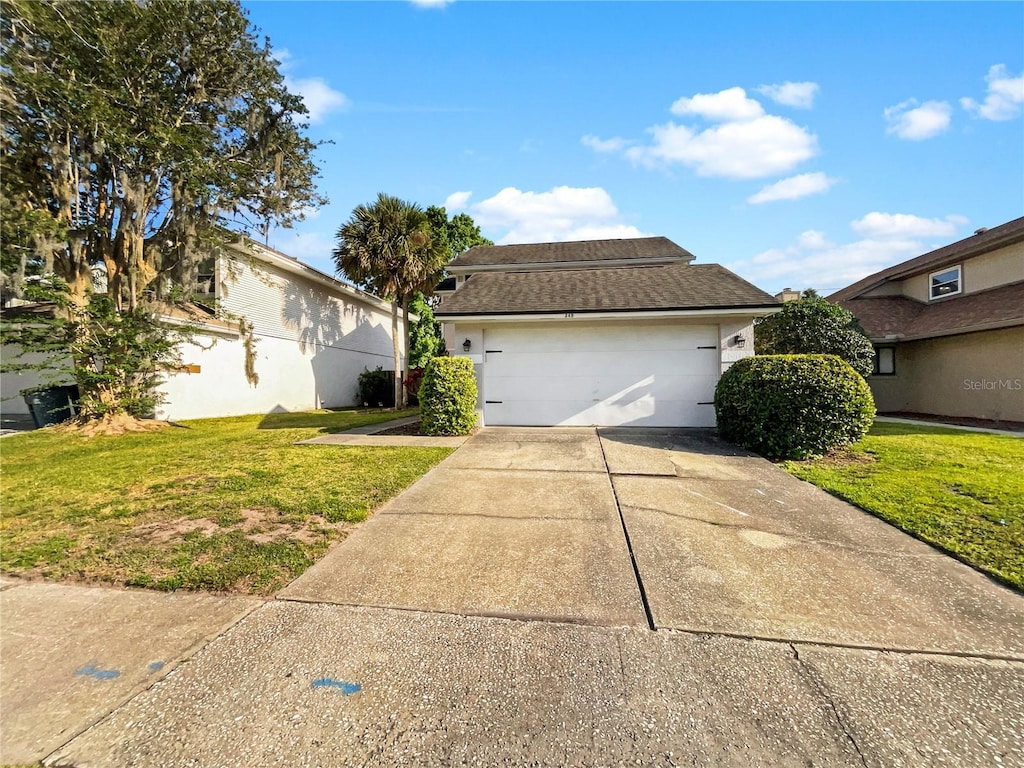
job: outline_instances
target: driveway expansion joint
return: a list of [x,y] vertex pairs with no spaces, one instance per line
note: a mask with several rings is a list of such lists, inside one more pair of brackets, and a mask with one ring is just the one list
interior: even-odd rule
[[630,561],[640,595],[642,604],[647,621],[650,630],[656,632],[657,628],[636,558],[632,543],[610,468],[608,464],[603,442],[598,432],[598,443],[612,493],[626,543]]
[[492,466],[465,466],[455,465],[449,468],[454,471],[508,472],[541,473],[578,475],[582,474],[587,475],[607,475],[606,470],[596,469],[563,469],[522,466],[514,466],[510,464],[509,466],[498,467]]
[[763,642],[774,644],[793,645],[827,649],[870,652],[912,656],[921,656],[960,659],[971,661],[998,662],[1014,664],[1024,664],[1024,654],[1006,654],[987,652],[959,651],[874,645],[833,641],[781,637],[777,636],[758,635],[707,629],[660,625],[658,629],[692,635],[706,637],[720,637],[739,640]]
[[316,599],[299,596],[277,596],[277,600],[284,603],[294,603],[319,606],[374,611],[391,611],[414,614],[445,616],[451,616],[460,618],[500,620],[521,623],[538,623],[601,629],[635,629],[641,627],[618,621],[602,621],[579,617],[560,615],[551,615],[498,611],[486,611],[472,612],[436,609],[409,606],[354,603]]
[[525,515],[507,515],[488,513],[454,512],[437,512],[399,510],[382,510],[377,514],[389,516],[420,517],[435,517],[448,519],[455,518],[479,518],[493,520],[502,520],[518,522],[533,522],[539,520],[572,522],[600,526],[607,525],[606,521],[589,517],[581,517],[537,514]]

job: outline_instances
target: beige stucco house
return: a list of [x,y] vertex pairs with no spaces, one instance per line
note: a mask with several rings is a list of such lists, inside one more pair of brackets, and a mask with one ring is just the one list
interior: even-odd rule
[[879,412],[907,412],[1008,421],[1024,422],[1024,218],[1019,218],[869,276],[829,297],[855,314],[876,347],[875,373],[869,379]]
[[693,264],[694,255],[664,237],[475,247],[458,256],[448,267],[449,281],[438,289],[443,299],[435,314],[444,324],[446,348],[473,360],[480,396],[479,408],[483,423],[490,425],[639,426],[715,426],[714,390],[722,371],[736,360],[753,353],[753,319],[778,311],[781,305],[776,299],[717,264]]

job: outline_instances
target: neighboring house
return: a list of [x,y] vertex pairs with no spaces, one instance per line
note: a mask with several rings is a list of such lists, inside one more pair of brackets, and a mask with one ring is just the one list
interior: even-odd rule
[[[200,283],[206,291],[197,298],[197,304],[220,307],[220,317],[192,314],[202,330],[194,342],[182,346],[183,369],[169,374],[161,387],[167,398],[155,416],[175,420],[358,405],[358,375],[365,369],[394,369],[389,303],[356,289],[290,257],[253,242],[249,247],[231,246],[201,268]],[[28,413],[19,391],[37,383],[38,376],[2,376],[3,413]],[[246,374],[246,358],[251,355],[253,377]]]
[[1024,217],[996,227],[978,231],[975,235],[867,277],[829,297],[855,314],[876,347],[876,367],[869,380],[879,412],[904,412],[1024,422]]
[[472,358],[479,386],[482,421],[489,425],[556,425],[715,426],[714,390],[722,371],[739,358],[753,354],[753,319],[778,310],[777,300],[717,264],[691,264],[695,256],[664,237],[651,238],[475,247],[458,256],[446,269],[454,280],[454,291],[447,291],[435,315],[444,324],[447,349]]

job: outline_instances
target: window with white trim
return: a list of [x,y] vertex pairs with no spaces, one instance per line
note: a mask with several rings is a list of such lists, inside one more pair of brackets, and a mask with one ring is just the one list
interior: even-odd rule
[[929,295],[930,299],[936,299],[959,294],[962,290],[961,270],[961,266],[959,265],[937,272],[929,274]]
[[872,375],[879,376],[895,375],[895,346],[876,346],[875,350],[874,365]]

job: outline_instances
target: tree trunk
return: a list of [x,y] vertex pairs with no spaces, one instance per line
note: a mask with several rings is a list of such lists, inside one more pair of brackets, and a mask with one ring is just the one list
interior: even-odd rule
[[401,355],[400,351],[401,341],[398,328],[398,300],[397,297],[392,300],[392,332],[394,360],[393,358],[395,375],[394,384],[394,408],[397,410],[400,406],[402,395],[401,366]]
[[409,313],[410,297],[406,296],[403,300],[404,341],[406,369],[403,379],[402,396],[402,404],[403,408],[408,406],[409,394],[404,379],[408,377],[410,369],[411,339],[411,335]]

